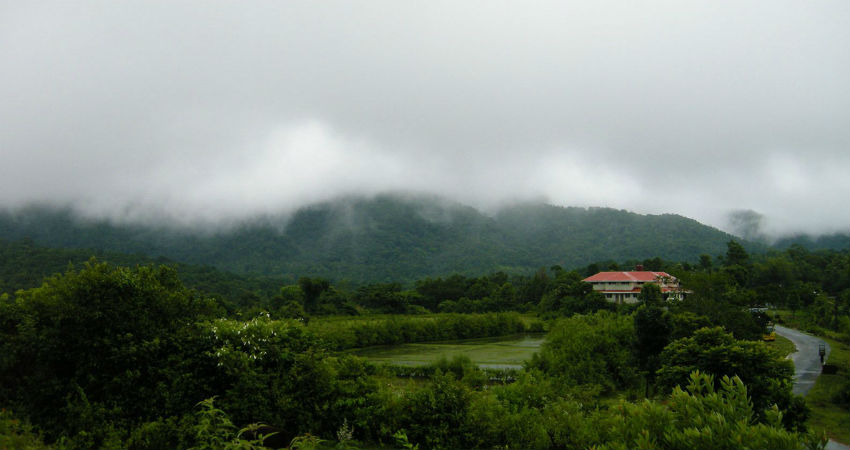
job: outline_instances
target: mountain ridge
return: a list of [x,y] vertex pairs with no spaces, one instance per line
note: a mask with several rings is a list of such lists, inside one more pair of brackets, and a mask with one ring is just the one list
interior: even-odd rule
[[[109,251],[163,257],[184,263],[206,265],[233,272],[280,276],[291,279],[303,276],[317,276],[362,282],[410,280],[453,273],[478,274],[499,270],[528,273],[552,265],[574,268],[605,260],[641,260],[657,256],[669,260],[696,261],[702,253],[715,257],[726,252],[726,242],[737,237],[677,214],[645,215],[611,208],[554,206],[539,202],[514,203],[488,215],[468,205],[433,196],[383,194],[372,197],[347,197],[306,206],[286,217],[271,215],[243,222],[228,229],[198,231],[149,225],[112,223],[106,220],[80,219],[69,209],[42,207],[0,212],[0,239],[31,239],[38,244],[61,248],[95,248]],[[743,242],[750,251],[766,250],[762,244]]]

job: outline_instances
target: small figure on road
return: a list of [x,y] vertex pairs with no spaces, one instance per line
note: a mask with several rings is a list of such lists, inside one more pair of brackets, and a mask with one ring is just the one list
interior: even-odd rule
[[825,343],[820,343],[819,346],[819,353],[821,365],[825,364],[824,363],[824,358],[826,351],[825,347]]

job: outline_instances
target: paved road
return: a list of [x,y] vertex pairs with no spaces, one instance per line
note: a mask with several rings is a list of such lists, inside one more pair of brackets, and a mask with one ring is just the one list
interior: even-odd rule
[[[822,369],[819,354],[819,344],[824,343],[826,347],[826,353],[824,361],[828,360],[830,349],[829,344],[819,338],[791,329],[777,325],[775,327],[776,333],[792,341],[797,348],[796,352],[787,357],[793,361],[795,368],[795,379],[793,389],[793,393],[805,396],[813,386]],[[850,446],[843,445],[831,439],[826,446],[826,450],[850,450]]]
[[822,340],[816,337],[802,333],[802,332],[777,325],[775,329],[778,334],[792,341],[797,348],[796,352],[789,355],[795,366],[795,379],[793,391],[796,394],[805,396],[814,385],[817,378],[820,374],[822,369],[819,354],[819,344],[826,344],[826,355],[824,359],[826,362],[831,348]]

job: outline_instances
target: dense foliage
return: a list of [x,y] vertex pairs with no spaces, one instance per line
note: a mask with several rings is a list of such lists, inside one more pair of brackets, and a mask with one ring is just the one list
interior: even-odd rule
[[[69,417],[87,421],[87,414],[110,414],[115,410],[123,418],[147,417],[173,410],[170,394],[159,385],[168,386],[173,379],[172,368],[180,364],[179,351],[188,327],[201,318],[212,317],[215,312],[214,304],[184,289],[173,271],[166,268],[143,267],[136,270],[110,267],[104,264],[92,264],[84,270],[50,278],[41,287],[19,292],[14,301],[5,300],[0,303],[0,326],[2,330],[0,372],[2,379],[16,381],[0,385],[0,398],[16,410],[37,418],[46,429],[70,431]],[[110,400],[119,394],[126,399],[124,404],[116,405]]]
[[688,270],[681,266],[672,269],[694,293],[677,308],[709,317],[715,324],[724,326],[738,338],[757,338],[761,332],[761,326],[766,317],[759,318],[754,322],[754,316],[748,312],[749,308],[770,306],[802,312],[809,330],[828,329],[850,336],[850,251],[823,251],[811,252],[800,246],[793,246],[783,252],[773,251],[763,255],[748,255],[735,241],[729,241],[726,255],[716,258],[720,264],[715,266],[708,255],[703,255],[701,267],[692,267]]
[[382,345],[391,345],[415,342],[454,340],[478,337],[503,336],[509,334],[544,331],[542,321],[534,320],[527,323],[518,313],[490,313],[486,314],[442,314],[419,316],[400,316],[396,315],[376,316],[367,316],[362,318],[338,317],[311,321],[308,328],[320,336],[329,348],[337,350]]
[[536,367],[567,386],[582,385],[592,385],[602,392],[610,392],[631,387],[637,382],[636,362],[631,349],[635,334],[632,316],[626,315],[619,315],[603,311],[596,314],[587,316],[579,315],[556,322],[549,333],[546,345],[531,363],[531,367]]
[[199,297],[182,286],[173,270],[161,267],[117,268],[95,262],[81,269],[50,278],[41,287],[19,292],[14,299],[3,296],[0,306],[0,403],[31,419],[51,439],[62,436],[81,448],[107,447],[126,438],[127,431],[162,417],[178,418],[190,412],[197,401],[219,394],[236,421],[262,421],[288,424],[293,433],[337,429],[341,408],[353,413],[351,406],[363,401],[371,388],[362,362],[328,356],[324,347],[297,321],[275,321],[263,316],[246,322],[220,319],[214,302]]
[[[783,252],[752,254],[735,242],[727,242],[725,254],[713,258],[705,254],[698,264],[667,262],[659,258],[619,263],[667,271],[681,278],[691,292],[683,301],[665,302],[653,288],[644,288],[638,305],[611,305],[580,279],[611,262],[596,262],[579,273],[554,266],[524,276],[495,272],[482,276],[431,277],[406,285],[394,282],[353,285],[317,277],[300,277],[266,291],[259,289],[238,309],[225,308],[228,298],[185,286],[174,267],[142,266],[130,269],[92,261],[46,279],[39,286],[0,295],[0,408],[0,444],[29,448],[114,448],[258,448],[264,434],[281,445],[413,448],[738,448],[742,447],[801,448],[820,445],[807,431],[807,405],[791,393],[791,368],[787,361],[760,342],[764,318],[749,309],[768,303],[791,308],[794,320],[841,335],[848,333],[850,289],[847,252],[810,252],[796,245]],[[413,380],[397,378],[394,369],[377,367],[336,350],[372,345],[487,336],[543,329],[550,330],[544,348],[514,378],[494,379],[467,360],[440,361]]]
[[[749,401],[750,393],[741,378],[724,377],[715,381],[712,376],[705,376],[696,371],[690,374],[689,381],[685,391],[677,385],[666,404],[649,401],[636,404],[623,404],[619,417],[608,423],[611,427],[610,433],[617,438],[612,442],[605,442],[600,448],[649,448],[670,449],[693,448],[718,449],[787,449],[801,446],[800,437],[783,429],[781,425],[782,415],[775,406],[763,411],[756,410]],[[806,445],[825,445],[824,438],[810,438]],[[762,422],[753,422],[755,413],[761,413],[766,419]]]
[[745,341],[737,340],[720,328],[703,328],[696,331],[693,336],[677,340],[668,345],[661,354],[662,365],[657,374],[659,384],[669,389],[683,384],[694,370],[719,376],[738,376],[747,384],[749,396],[755,411],[763,411],[774,405],[781,407],[786,419],[786,426],[793,428],[802,427],[807,417],[807,411],[802,400],[791,394],[793,366],[790,360],[779,358],[777,354],[760,342]]

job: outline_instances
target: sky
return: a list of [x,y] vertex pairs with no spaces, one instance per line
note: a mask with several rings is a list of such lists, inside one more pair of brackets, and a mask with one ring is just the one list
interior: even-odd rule
[[84,215],[124,221],[167,221],[190,226],[291,211],[301,206],[347,195],[403,191],[435,194],[490,211],[510,202],[541,199],[556,205],[612,207],[647,214],[675,213],[729,231],[742,216],[758,217],[762,234],[846,232],[850,229],[850,11],[849,1],[557,1],[553,2],[451,1],[286,2],[274,1],[21,2],[0,0],[0,208],[15,208],[32,203],[70,205]]

